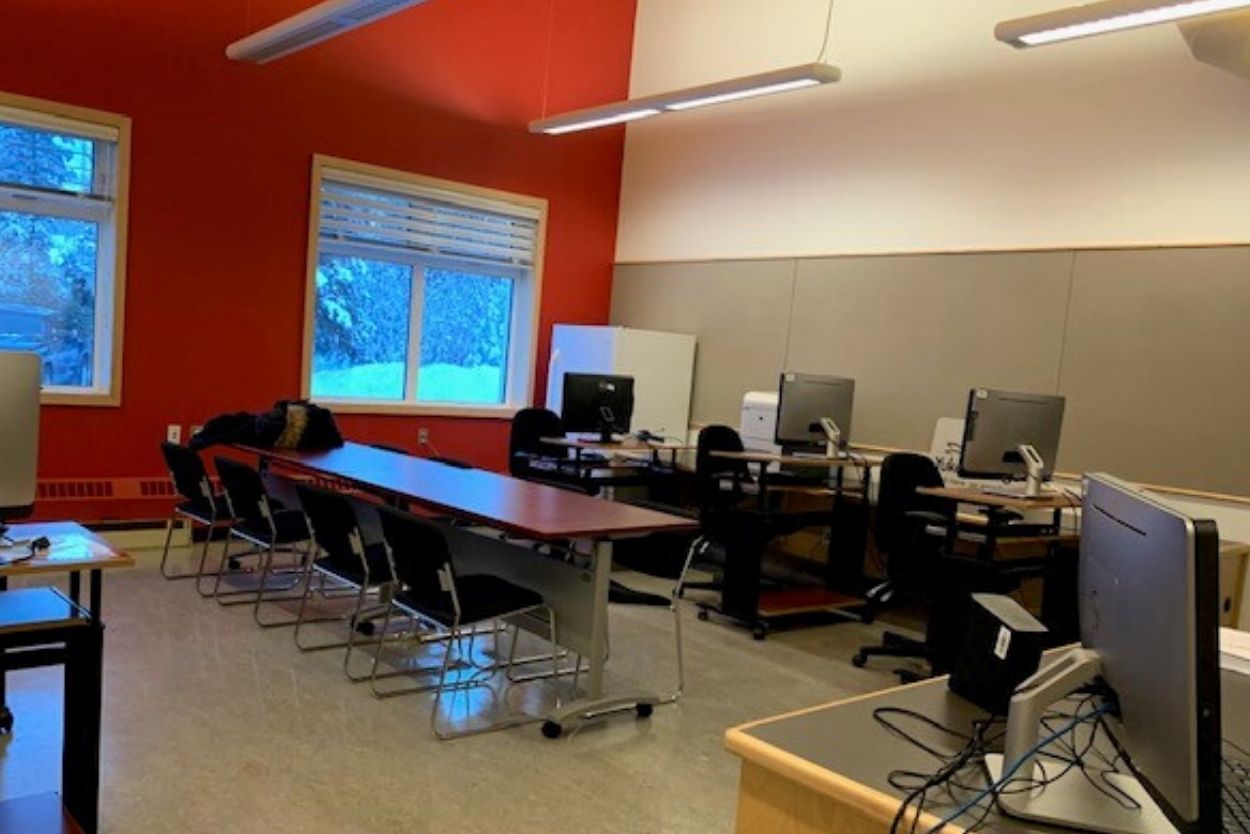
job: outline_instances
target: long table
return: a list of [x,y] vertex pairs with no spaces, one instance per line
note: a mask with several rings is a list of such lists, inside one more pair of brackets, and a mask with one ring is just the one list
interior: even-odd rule
[[588,542],[586,566],[541,556],[529,545],[478,534],[463,528],[446,529],[459,562],[467,571],[479,567],[543,594],[557,614],[558,642],[588,659],[586,696],[550,713],[547,728],[556,731],[595,717],[660,701],[653,693],[631,692],[608,696],[603,693],[608,643],[608,595],[613,540],[660,532],[694,532],[698,524],[689,519],[595,498],[482,470],[457,469],[437,462],[349,442],[336,450],[309,452],[238,447],[266,461],[342,483],[391,501],[411,503],[450,517],[496,530],[517,539],[546,543]]

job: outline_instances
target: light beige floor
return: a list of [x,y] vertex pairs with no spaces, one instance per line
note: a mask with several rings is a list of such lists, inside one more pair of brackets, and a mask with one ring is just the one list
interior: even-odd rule
[[[102,775],[102,832],[112,834],[299,832],[303,834],[424,834],[428,832],[631,832],[701,834],[732,831],[738,764],[721,746],[722,732],[736,723],[891,685],[889,672],[857,670],[848,661],[856,647],[879,637],[880,628],[848,623],[776,633],[762,643],[736,627],[695,621],[692,605],[686,613],[687,695],[677,706],[659,707],[649,721],[615,718],[556,741],[544,740],[535,725],[449,742],[437,742],[428,731],[430,697],[422,695],[381,701],[343,679],[339,652],[301,655],[292,647],[290,629],[260,631],[245,608],[224,609],[197,597],[188,583],[161,580],[152,553],[139,552],[139,568],[110,575],[105,581],[106,673]],[[45,792],[59,783],[60,672],[41,670],[10,674],[9,700],[17,716],[16,733],[0,745],[0,797]],[[671,618],[663,611],[614,607],[609,687],[667,686],[672,674]]]

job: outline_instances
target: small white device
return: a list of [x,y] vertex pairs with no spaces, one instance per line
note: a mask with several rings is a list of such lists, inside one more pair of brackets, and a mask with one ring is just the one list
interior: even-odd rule
[[1025,493],[1026,497],[1035,498],[1040,496],[1045,467],[1043,459],[1032,445],[1020,444],[1017,449],[1026,468],[1026,488]]

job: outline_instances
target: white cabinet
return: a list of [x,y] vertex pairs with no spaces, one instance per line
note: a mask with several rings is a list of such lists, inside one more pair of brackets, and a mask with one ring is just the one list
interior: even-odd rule
[[634,403],[630,432],[645,430],[658,434],[684,440],[688,427],[696,340],[693,335],[643,330],[613,326],[589,326],[556,324],[553,331],[546,402],[546,407],[558,413],[561,409],[564,373],[599,373],[634,377]]

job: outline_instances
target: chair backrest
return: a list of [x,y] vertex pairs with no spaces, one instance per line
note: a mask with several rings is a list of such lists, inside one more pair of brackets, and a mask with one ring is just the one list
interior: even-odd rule
[[540,440],[545,437],[561,437],[565,434],[560,417],[552,411],[542,408],[526,408],[517,411],[512,420],[509,444],[509,468],[511,475],[519,477],[523,476],[529,468],[529,456],[558,456],[561,450],[544,443]]
[[298,484],[296,490],[314,541],[322,553],[322,558],[357,573],[363,567],[367,577],[368,567],[358,518],[350,500],[341,493],[306,484]]
[[907,518],[907,512],[925,510],[949,514],[949,505],[945,502],[916,495],[917,488],[943,486],[943,479],[935,463],[927,456],[911,453],[896,453],[887,456],[882,464],[878,494],[875,527],[875,538],[878,549],[886,556],[888,571],[892,579],[906,579],[924,574],[922,567],[916,563],[927,558],[926,554],[912,552],[922,539],[916,523]]
[[[175,489],[180,496],[190,501],[207,500],[212,503],[212,487],[202,460],[197,452],[179,444],[163,442],[160,447]],[[215,509],[224,511],[224,507]]]
[[456,610],[453,593],[455,575],[448,542],[443,532],[435,525],[411,514],[389,507],[380,507],[378,513],[387,547],[390,552],[396,578],[408,588],[408,593],[420,604],[428,605],[438,610],[451,612]]
[[218,456],[213,459],[233,517],[246,520],[269,520],[271,516],[270,506],[262,478],[258,470],[249,465],[229,458]]
[[720,495],[720,482],[724,479],[736,479],[739,483],[749,481],[749,468],[745,461],[721,459],[713,456],[712,452],[743,452],[744,448],[740,435],[735,429],[726,425],[712,424],[701,429],[697,438],[695,475],[698,498],[701,507],[714,502]]

